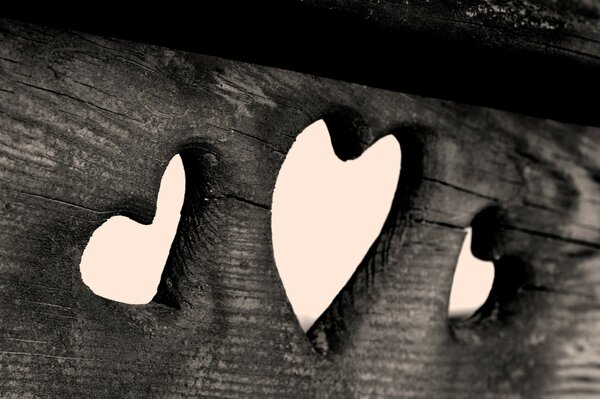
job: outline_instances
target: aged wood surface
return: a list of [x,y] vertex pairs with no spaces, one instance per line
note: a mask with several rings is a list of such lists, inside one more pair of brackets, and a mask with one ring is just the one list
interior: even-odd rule
[[186,12],[178,7],[147,7],[115,10],[111,7],[96,7],[93,12],[54,3],[32,7],[25,2],[20,12],[6,6],[0,13],[42,24],[126,39],[281,68],[388,89],[496,108],[574,123],[600,126],[600,114],[597,109],[600,81],[597,77],[600,66],[600,2],[596,0],[431,0],[423,1],[391,0],[272,0],[250,1],[228,0],[204,0],[194,5],[194,12]]
[[[600,129],[366,87],[283,70],[4,20],[0,26],[0,397],[182,398],[187,397],[472,397],[499,398],[598,397],[600,390]],[[353,158],[383,135],[394,134],[402,144],[402,171],[392,211],[382,233],[347,286],[307,335],[301,330],[286,297],[273,260],[270,233],[270,203],[277,172],[296,135],[320,117],[328,123],[338,155]],[[92,232],[112,215],[123,214],[143,223],[152,221],[159,182],[168,160],[181,152],[187,175],[186,198],[179,227],[156,299],[144,306],[125,305],[96,296],[81,282],[79,258]],[[477,316],[459,324],[448,325],[446,312],[454,267],[466,226],[472,225],[477,256],[496,260],[497,277],[491,297]]]

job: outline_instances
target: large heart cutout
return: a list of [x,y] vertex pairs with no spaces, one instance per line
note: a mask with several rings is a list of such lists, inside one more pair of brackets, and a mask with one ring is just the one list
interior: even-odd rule
[[308,127],[299,135],[288,153],[277,178],[272,205],[272,235],[275,261],[288,297],[302,327],[306,331],[330,304],[352,275],[379,234],[390,211],[399,178],[401,155],[399,143],[394,136],[390,135],[378,140],[357,159],[342,161],[335,154],[325,121],[319,120]]
[[156,214],[152,224],[145,226],[123,216],[113,216],[103,224],[93,233],[82,255],[80,270],[83,282],[97,295],[116,301],[132,304],[144,304],[150,302],[156,293],[158,284],[176,232],[185,193],[185,174],[181,158],[178,154],[170,161],[162,178],[158,196]]

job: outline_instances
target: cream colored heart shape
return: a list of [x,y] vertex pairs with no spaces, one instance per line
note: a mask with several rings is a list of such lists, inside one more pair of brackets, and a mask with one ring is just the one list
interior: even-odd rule
[[97,295],[116,301],[132,304],[144,304],[150,302],[156,293],[157,288],[178,225],[185,192],[185,174],[181,158],[178,154],[169,163],[163,176],[157,200],[157,210],[152,225],[142,225],[124,216],[114,216],[101,225],[92,235],[82,255],[80,270],[83,282]]
[[[300,134],[290,150],[279,172],[272,204],[272,228],[274,253],[278,270],[290,301],[303,329],[307,330],[344,286],[378,235],[389,212],[400,172],[400,147],[393,136],[384,137],[372,146],[358,159],[344,162],[335,156],[325,122],[317,121]],[[170,162],[163,176],[158,196],[156,215],[152,225],[144,226],[124,216],[113,216],[94,232],[82,256],[80,268],[83,282],[96,294],[105,298],[129,304],[146,304],[154,297],[178,224],[185,191],[185,173],[181,159],[178,154]],[[461,318],[472,314],[486,299],[493,281],[493,265],[475,259],[470,250],[470,228],[467,235],[457,265],[450,299],[449,316]]]
[[308,127],[299,135],[289,151],[277,178],[272,205],[272,230],[274,258],[287,295],[302,327],[306,331],[325,310],[347,282],[380,232],[389,213],[399,179],[401,155],[399,143],[392,134],[379,140],[370,147],[357,159],[342,161],[335,155],[325,121],[319,120]]
[[466,234],[461,249],[455,269],[449,301],[448,314],[449,318],[458,320],[468,318],[478,309],[483,305],[488,297],[493,284],[495,272],[493,263],[488,261],[483,261],[475,257],[471,251],[472,233],[472,228],[466,228]]

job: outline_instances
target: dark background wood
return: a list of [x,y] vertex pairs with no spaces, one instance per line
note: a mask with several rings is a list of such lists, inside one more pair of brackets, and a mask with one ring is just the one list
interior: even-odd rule
[[[310,75],[131,42],[6,20],[0,26],[0,391],[2,397],[371,397],[595,397],[599,394],[598,288],[600,260],[600,129],[583,125],[592,112],[571,113],[584,103],[583,97],[560,98],[570,117],[580,116],[579,125],[374,88]],[[301,330],[281,286],[272,255],[269,212],[276,174],[296,135],[320,117],[327,121],[338,153],[352,158],[385,134],[394,134],[402,145],[402,171],[392,211],[381,234],[352,279],[307,335]],[[98,298],[82,283],[79,271],[80,256],[92,232],[112,215],[124,214],[145,224],[152,221],[159,182],[168,160],[181,152],[188,177],[182,218],[156,299],[147,305],[133,306]],[[447,307],[454,268],[465,230],[472,223],[477,256],[495,260],[498,277],[489,301],[476,317],[459,324],[448,324]],[[572,72],[595,63],[577,55]],[[552,59],[559,65],[564,55],[549,53]],[[527,85],[514,96],[527,96]]]
[[600,80],[597,72],[600,65],[600,6],[597,0],[467,0],[461,1],[439,0],[417,1],[379,0],[280,0],[266,1],[205,0],[193,6],[166,6],[126,8],[116,4],[77,9],[68,4],[51,3],[34,7],[7,5],[0,14],[41,24],[127,39],[248,62],[278,67],[377,87],[514,111],[542,117],[600,126],[600,117],[597,108]]

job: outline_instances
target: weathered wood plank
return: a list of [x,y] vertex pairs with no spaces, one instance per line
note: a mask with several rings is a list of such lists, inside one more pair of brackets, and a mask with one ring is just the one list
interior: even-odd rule
[[[600,390],[598,324],[600,249],[600,130],[346,83],[287,71],[84,34],[65,32],[2,20],[0,44],[0,390],[3,397],[365,397],[595,397]],[[342,148],[345,140],[362,150],[385,134],[394,134],[402,144],[402,173],[392,211],[380,238],[333,305],[306,335],[300,329],[278,278],[271,247],[269,210],[277,172],[296,135],[319,117],[329,121],[338,154],[357,155]],[[183,215],[157,298],[148,305],[134,306],[112,302],[94,295],[80,280],[79,260],[92,231],[114,214],[125,214],[147,224],[152,220],[160,178],[169,158],[180,151],[188,175]],[[495,259],[501,278],[480,316],[459,325],[448,325],[446,312],[453,272],[464,230],[478,214],[473,233],[481,256]]]
[[600,64],[600,3],[596,0],[551,1],[547,0],[473,0],[461,1],[439,0],[417,1],[391,0],[373,1],[351,0],[301,0],[248,2],[232,0],[205,0],[190,13],[176,7],[121,9],[117,14],[111,7],[97,7],[92,13],[54,4],[4,13],[38,23],[127,39],[270,66],[274,66],[377,87],[509,110],[554,119],[600,126],[600,117],[596,106],[600,83],[597,77]]

